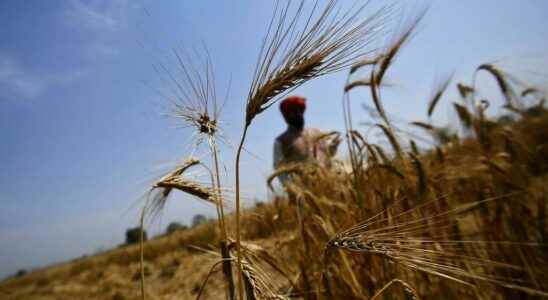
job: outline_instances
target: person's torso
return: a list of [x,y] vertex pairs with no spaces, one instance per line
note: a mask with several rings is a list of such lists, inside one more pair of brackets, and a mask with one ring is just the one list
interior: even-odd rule
[[293,130],[289,129],[277,138],[277,142],[279,142],[281,146],[281,150],[283,157],[283,163],[298,162],[304,162],[313,160],[317,160],[323,156],[322,151],[323,151],[319,146],[317,138],[321,133],[318,129],[308,128],[300,130]]

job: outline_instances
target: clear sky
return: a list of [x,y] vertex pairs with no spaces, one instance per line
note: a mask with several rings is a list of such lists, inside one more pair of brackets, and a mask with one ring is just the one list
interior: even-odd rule
[[[232,77],[230,96],[222,116],[226,135],[235,143],[241,130],[244,104],[261,40],[272,10],[270,1],[123,1],[29,1],[5,0],[0,2],[0,163],[0,278],[19,269],[36,267],[105,249],[123,242],[126,228],[136,225],[140,200],[150,183],[188,155],[190,131],[178,129],[179,121],[164,116],[169,112],[169,104],[155,91],[168,88],[151,66],[160,62],[170,66],[176,62],[171,49],[191,49],[205,43],[214,62],[219,91],[226,91],[228,78]],[[455,78],[469,81],[474,67],[482,63],[498,60],[519,69],[522,74],[534,75],[534,71],[545,72],[548,43],[548,2],[540,0],[519,1],[503,0],[463,1],[431,1],[429,10],[416,35],[402,53],[387,78],[395,87],[385,94],[385,108],[392,114],[407,120],[424,120],[427,100],[435,80],[455,70]],[[249,135],[247,147],[255,156],[245,155],[243,163],[243,189],[247,199],[266,199],[265,179],[271,170],[272,141],[285,127],[277,109],[273,108],[256,118]],[[313,81],[295,92],[308,97],[307,124],[326,130],[343,129],[340,103],[345,74],[338,74]],[[188,222],[194,214],[201,213],[214,216],[214,208],[180,195],[171,201],[162,218],[149,229],[159,233],[172,220]],[[227,169],[227,187],[231,190],[234,150],[225,146],[221,154]],[[354,118],[360,122],[369,117],[359,109],[359,103],[370,101],[365,92],[352,93],[356,106]],[[440,120],[451,120],[448,105],[440,105],[435,115]],[[424,2],[405,2],[413,10],[413,5],[424,6]]]

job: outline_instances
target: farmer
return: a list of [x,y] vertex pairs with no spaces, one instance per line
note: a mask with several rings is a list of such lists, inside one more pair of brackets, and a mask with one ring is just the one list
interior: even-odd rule
[[[335,154],[341,139],[337,137],[329,142],[325,137],[329,137],[316,128],[304,128],[304,114],[306,107],[306,99],[298,96],[289,96],[280,103],[280,110],[288,126],[285,132],[277,137],[274,144],[273,159],[274,170],[285,164],[302,162],[307,163],[316,163],[324,167],[330,167],[332,158]],[[283,174],[278,177],[283,185],[288,179],[288,174]]]

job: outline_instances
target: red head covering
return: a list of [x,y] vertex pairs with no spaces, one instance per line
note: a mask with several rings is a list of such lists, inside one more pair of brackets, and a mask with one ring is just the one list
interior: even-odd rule
[[296,96],[289,96],[280,103],[280,110],[284,116],[292,112],[300,112],[301,114],[305,112],[306,106],[306,100],[304,97]]

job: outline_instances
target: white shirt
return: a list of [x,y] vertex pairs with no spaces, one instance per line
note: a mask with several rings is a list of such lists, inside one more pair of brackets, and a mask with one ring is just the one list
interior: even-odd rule
[[[319,129],[311,128],[297,129],[293,127],[289,127],[286,131],[275,139],[273,151],[273,166],[275,170],[284,164],[302,162],[315,162],[325,167],[330,167],[331,158],[335,153],[339,142],[337,138],[333,143],[328,144],[326,140],[321,137],[325,135]],[[288,174],[281,174],[278,178],[283,183],[288,180]]]

